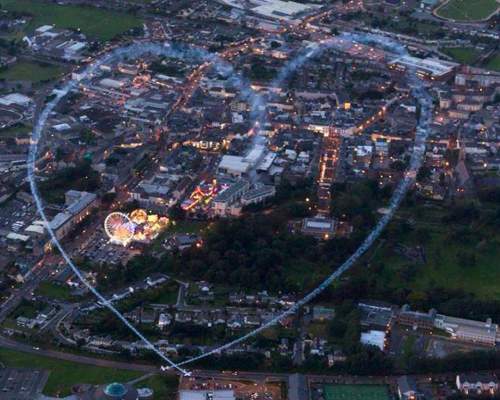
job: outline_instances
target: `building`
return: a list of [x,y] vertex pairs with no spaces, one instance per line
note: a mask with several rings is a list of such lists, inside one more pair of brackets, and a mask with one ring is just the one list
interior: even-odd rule
[[332,237],[335,231],[335,223],[333,219],[326,218],[320,217],[315,217],[313,218],[305,218],[302,223],[301,232],[305,235],[313,236],[319,239],[327,239],[330,237]]
[[436,317],[436,310],[432,309],[425,313],[415,311],[411,311],[408,305],[404,305],[399,312],[396,319],[399,324],[412,327],[414,329],[420,329],[431,330],[434,326],[434,321]]
[[179,400],[235,400],[236,398],[233,390],[179,390]]
[[389,68],[403,72],[409,69],[414,69],[420,77],[432,80],[444,80],[451,76],[455,69],[459,64],[452,62],[431,58],[426,58],[424,59],[405,55],[407,56],[398,57],[389,62]]
[[251,167],[249,163],[245,161],[243,157],[239,156],[228,155],[224,155],[221,160],[218,167],[218,173],[221,174],[228,175],[234,177],[241,178],[242,176],[246,176]]
[[274,186],[268,185],[262,185],[246,192],[241,198],[241,202],[244,206],[252,204],[257,204],[262,202],[269,198],[274,197],[276,190]]
[[361,335],[360,342],[364,345],[369,345],[378,347],[379,349],[383,351],[385,347],[385,345],[386,335],[384,331],[371,330],[367,332],[362,332]]
[[75,191],[77,190],[71,190],[65,193],[65,210],[59,213],[50,221],[49,226],[54,232],[57,239],[61,240],[90,214],[91,210],[97,207],[97,197],[94,193]]
[[392,305],[379,302],[369,301],[364,302],[359,302],[358,307],[361,313],[361,325],[366,328],[373,329],[382,329],[386,330],[390,327],[393,322],[394,318],[394,311],[396,307]]
[[495,375],[487,373],[465,373],[457,375],[456,380],[456,385],[458,390],[467,395],[471,394],[474,395],[478,394],[479,395],[488,394],[492,396],[498,394],[499,387],[499,383],[498,379]]
[[212,208],[213,214],[217,216],[221,216],[234,215],[234,207],[232,207],[242,196],[249,188],[249,182],[245,180],[238,180],[222,191],[216,196],[212,203]]
[[491,319],[489,319],[485,322],[452,317],[438,314],[435,319],[434,326],[444,330],[451,334],[452,338],[461,341],[470,342],[494,347],[497,340],[498,325],[492,323]]
[[262,145],[256,145],[244,156],[224,155],[219,164],[217,172],[220,174],[227,175],[237,178],[239,178],[247,176],[249,172],[264,160],[267,152],[266,146]]

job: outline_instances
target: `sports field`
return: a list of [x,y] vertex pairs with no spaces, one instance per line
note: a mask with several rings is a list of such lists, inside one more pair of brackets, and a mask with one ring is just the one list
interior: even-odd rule
[[495,0],[451,0],[436,10],[437,15],[444,18],[460,21],[470,21],[486,19],[500,7],[500,4]]
[[454,47],[452,48],[446,48],[442,49],[442,51],[452,57],[456,61],[460,63],[468,65],[472,65],[476,61],[480,55],[479,51],[471,47]]
[[382,385],[325,385],[324,389],[325,399],[328,400],[388,400],[389,398],[387,387]]
[[500,53],[496,53],[489,59],[485,67],[491,70],[500,72]]
[[7,10],[27,13],[31,15],[32,19],[26,28],[27,34],[40,26],[47,24],[54,25],[59,28],[78,29],[91,38],[102,40],[109,40],[133,28],[142,27],[142,19],[129,14],[118,12],[114,12],[98,8],[72,5],[60,5],[53,2],[49,2],[41,0],[2,0],[1,3],[2,8]]
[[49,80],[57,78],[63,74],[64,68],[47,64],[41,64],[34,62],[24,61],[20,61],[4,70],[0,71],[0,79],[4,79],[10,81],[30,81],[35,83]]

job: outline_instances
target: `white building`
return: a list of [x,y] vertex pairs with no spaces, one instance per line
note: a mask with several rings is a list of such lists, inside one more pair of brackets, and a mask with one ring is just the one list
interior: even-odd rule
[[97,196],[93,193],[71,190],[66,193],[66,207],[65,211],[59,213],[50,221],[49,225],[59,240],[63,238],[81,222],[90,214],[91,210],[97,206]]
[[381,331],[373,330],[369,330],[371,331],[361,333],[361,338],[360,340],[362,344],[366,345],[370,345],[378,347],[380,350],[384,350],[385,344],[385,332]]
[[451,334],[452,338],[457,340],[481,344],[491,346],[495,346],[497,339],[498,325],[493,323],[490,318],[486,322],[469,320],[465,319],[446,316],[438,314],[435,319],[434,322],[435,327],[442,329]]
[[488,394],[492,396],[498,393],[499,386],[498,379],[495,375],[483,373],[484,374],[476,373],[466,373],[457,375],[456,379],[456,383],[457,389],[466,394],[477,394],[479,395]]
[[431,58],[426,58],[424,59],[405,55],[405,56],[398,57],[389,62],[389,67],[396,70],[405,71],[408,69],[414,69],[419,76],[433,80],[443,79],[451,75],[451,74],[459,64],[452,62]]
[[251,190],[250,190],[242,195],[241,200],[242,205],[246,206],[252,204],[257,204],[262,202],[269,198],[274,197],[276,190],[274,186],[264,185]]
[[218,173],[226,175],[229,175],[233,177],[241,177],[247,174],[251,167],[250,163],[244,160],[244,158],[240,156],[224,155],[221,160],[218,167]]

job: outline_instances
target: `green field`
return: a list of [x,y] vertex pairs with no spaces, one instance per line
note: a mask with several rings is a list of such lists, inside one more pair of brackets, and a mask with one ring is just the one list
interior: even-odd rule
[[28,137],[32,129],[32,127],[28,125],[20,124],[18,124],[11,127],[0,130],[0,139],[11,138],[20,137],[18,138],[24,137]]
[[50,282],[42,282],[39,286],[36,291],[36,295],[43,296],[54,299],[65,300],[69,300],[73,298],[70,288],[67,286],[58,285]]
[[449,55],[456,61],[462,64],[471,65],[475,62],[480,55],[479,51],[473,48],[467,47],[454,47],[452,48],[445,48],[441,49],[444,53]]
[[147,387],[153,390],[153,400],[175,399],[177,395],[178,387],[178,379],[175,377],[168,377],[157,375],[155,375],[147,379],[139,382],[134,386],[137,388]]
[[326,385],[324,388],[325,399],[328,400],[385,400],[389,399],[387,387],[380,385]]
[[495,71],[499,71],[500,73],[500,53],[496,53],[489,59],[485,66],[486,68]]
[[127,382],[133,379],[137,378],[143,374],[139,372],[92,366],[25,353],[2,348],[0,351],[0,362],[8,367],[23,368],[36,368],[50,370],[49,378],[44,390],[44,394],[54,396],[59,395],[66,396],[70,394],[72,386],[78,383],[101,384],[109,383],[114,381],[121,382]]
[[85,34],[92,38],[99,39],[104,41],[109,40],[133,28],[142,27],[142,19],[129,14],[114,12],[97,8],[68,5],[59,5],[52,2],[47,2],[40,0],[2,0],[1,4],[4,9],[12,11],[27,12],[33,16],[26,29],[29,33],[41,25],[50,24],[55,24],[57,28],[79,29]]
[[[500,255],[500,234],[489,228],[479,226],[471,228],[470,233],[460,233],[461,227],[441,222],[441,218],[447,212],[442,207],[423,208],[418,211],[420,215],[415,217],[414,211],[402,210],[396,216],[407,220],[412,214],[415,219],[415,230],[402,236],[398,243],[404,245],[413,247],[419,244],[415,234],[418,229],[425,229],[428,233],[429,237],[424,245],[426,261],[424,264],[413,264],[405,257],[395,251],[395,240],[384,243],[373,252],[372,259],[373,263],[383,263],[385,267],[378,277],[380,284],[396,289],[403,287],[411,287],[424,292],[428,289],[435,286],[451,289],[462,289],[466,292],[475,294],[479,300],[492,300],[500,298],[500,268],[498,262]],[[474,264],[461,265],[461,254],[475,255]],[[413,271],[409,279],[406,275],[408,270]],[[463,236],[462,240],[457,240],[456,236]],[[490,218],[494,218],[494,210]],[[454,239],[449,235],[455,235]]]
[[38,63],[21,61],[11,66],[4,70],[0,71],[0,79],[4,79],[10,81],[30,81],[35,83],[54,79],[62,75],[64,69],[57,66],[41,64]]
[[468,21],[481,20],[486,18],[498,9],[499,5],[496,0],[450,0],[450,1],[437,9],[437,15],[444,18],[460,21]]

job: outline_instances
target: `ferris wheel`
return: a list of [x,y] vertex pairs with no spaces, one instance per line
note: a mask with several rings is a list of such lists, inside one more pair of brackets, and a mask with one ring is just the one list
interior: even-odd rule
[[126,246],[132,239],[134,235],[135,229],[135,225],[127,215],[123,213],[117,212],[113,212],[107,216],[104,222],[104,226],[106,233],[110,239],[111,242],[119,244]]

